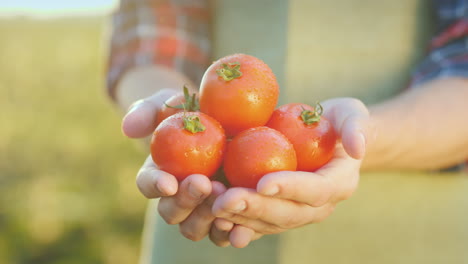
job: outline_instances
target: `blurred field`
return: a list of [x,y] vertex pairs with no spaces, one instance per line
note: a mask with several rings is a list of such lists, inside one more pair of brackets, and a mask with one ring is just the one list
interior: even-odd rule
[[140,238],[146,201],[136,190],[134,176],[146,153],[120,134],[120,114],[109,102],[104,92],[104,81],[106,46],[107,18],[63,18],[59,20],[31,20],[16,18],[0,20],[0,114],[1,118],[0,139],[0,263],[68,264],[79,263],[137,263],[140,244]]

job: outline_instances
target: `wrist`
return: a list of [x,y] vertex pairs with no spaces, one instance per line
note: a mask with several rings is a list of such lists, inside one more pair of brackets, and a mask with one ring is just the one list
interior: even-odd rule
[[152,65],[154,66],[139,67],[128,71],[121,79],[116,88],[116,96],[117,104],[125,113],[133,103],[139,100],[149,97],[157,92],[161,92],[164,100],[182,90],[182,86],[186,85],[192,88],[195,87],[191,80],[190,80],[184,75],[169,68],[162,66]]

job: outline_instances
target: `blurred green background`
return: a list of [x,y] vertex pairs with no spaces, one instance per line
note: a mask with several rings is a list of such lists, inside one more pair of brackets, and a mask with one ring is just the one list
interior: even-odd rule
[[104,89],[104,80],[110,17],[103,15],[91,17],[37,19],[14,17],[0,19],[0,114],[1,118],[0,147],[0,263],[68,264],[77,263],[137,263],[146,201],[139,193],[135,185],[135,174],[145,156],[146,151],[122,135],[119,128],[121,113],[109,102]]

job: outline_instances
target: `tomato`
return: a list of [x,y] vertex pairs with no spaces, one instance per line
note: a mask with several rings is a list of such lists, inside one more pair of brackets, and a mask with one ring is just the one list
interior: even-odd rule
[[224,161],[224,169],[226,177],[232,186],[252,188],[256,188],[258,181],[267,173],[279,171],[296,171],[297,162],[295,151],[293,146],[284,135],[273,129],[264,126],[246,130],[237,135],[228,144]]
[[276,106],[279,94],[279,86],[275,76],[270,68],[261,60],[251,56],[243,54],[236,54],[224,57],[213,63],[205,72],[201,82],[200,91],[200,110],[218,120],[224,128],[228,136],[233,136],[246,129],[265,125]]
[[226,139],[223,128],[217,121],[205,114],[198,112],[181,112],[171,116],[164,120],[156,129],[153,134],[151,142],[151,155],[154,162],[160,169],[173,175],[180,181],[192,174],[201,174],[212,177],[221,165],[225,149]]
[[275,110],[266,126],[267,126],[279,131],[286,136],[293,145],[297,155],[298,171],[314,171],[324,165],[333,157],[337,138],[336,132],[329,121],[321,115],[323,110],[319,103],[315,108],[305,104],[295,103],[290,103],[282,106]]
[[156,117],[156,126],[160,124],[163,120],[170,116],[179,112],[183,112],[184,110],[188,112],[194,112],[199,110],[199,104],[196,92],[190,95],[187,87],[184,85],[183,92],[175,95],[166,100],[164,104],[158,111]]

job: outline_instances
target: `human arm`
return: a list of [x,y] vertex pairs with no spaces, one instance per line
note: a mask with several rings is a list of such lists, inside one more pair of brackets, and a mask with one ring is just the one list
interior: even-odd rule
[[[261,234],[273,234],[282,232],[308,224],[321,222],[331,214],[339,202],[348,199],[357,188],[360,170],[371,169],[429,169],[442,168],[468,160],[468,105],[465,100],[468,96],[468,80],[453,78],[443,78],[426,83],[421,89],[409,90],[397,97],[381,104],[370,107],[370,117],[367,122],[364,108],[352,99],[346,98],[334,99],[323,103],[327,116],[339,130],[342,139],[346,137],[345,148],[338,146],[336,155],[332,161],[314,173],[304,172],[281,172],[265,175],[257,186],[256,191],[243,188],[233,188],[220,195],[214,203],[213,210],[215,215],[252,229]],[[362,166],[359,154],[365,150],[359,138],[360,130],[368,137],[366,148],[366,157]],[[249,243],[249,235],[245,234],[237,238],[244,247]],[[342,113],[355,113],[348,115],[338,115],[335,111]],[[340,129],[340,123],[347,126]],[[445,105],[446,110],[453,115],[443,111]],[[350,108],[343,108],[347,103]],[[405,114],[402,118],[398,114]]]
[[438,26],[438,31],[429,44],[428,53],[426,57],[415,70],[409,88],[396,97],[379,104],[370,106],[371,116],[371,123],[379,140],[379,144],[373,144],[371,137],[367,156],[363,164],[363,169],[437,169],[452,166],[466,161],[468,151],[467,144],[468,124],[466,116],[467,110],[466,98],[468,98],[468,48],[466,44],[468,40],[468,6],[466,1],[453,1],[433,0]]
[[451,77],[438,79],[423,84],[419,87],[408,90],[396,97],[384,102],[370,107],[371,117],[371,126],[374,130],[374,138],[370,138],[366,157],[363,163],[362,169],[408,169],[431,170],[445,168],[465,162],[468,158],[468,79]]
[[[154,130],[156,114],[163,102],[186,85],[194,90],[209,62],[209,32],[208,27],[209,15],[206,1],[140,1],[122,0],[120,8],[114,16],[114,28],[111,46],[110,66],[108,73],[108,90],[110,96],[121,110],[128,111],[122,121],[122,132],[130,138],[142,138],[150,136]],[[199,240],[210,231],[212,221],[214,220],[208,206],[217,195],[226,189],[220,182],[212,182],[204,175],[192,175],[179,184],[172,175],[159,170],[149,156],[139,171],[137,177],[137,184],[141,192],[148,198],[161,198],[158,209],[162,217],[170,224],[179,224],[183,235],[193,240]],[[197,215],[202,216],[202,221],[190,220]],[[220,232],[213,230],[214,236],[221,238]]]
[[[178,90],[185,84],[196,90],[195,84],[199,83],[205,68],[210,62],[210,32],[208,26],[210,18],[207,1],[199,0],[190,2],[178,1],[167,1],[145,0],[141,1],[129,0],[121,0],[119,8],[113,15],[113,27],[109,56],[109,64],[107,74],[107,86],[109,96],[117,105],[125,110],[136,101],[150,96],[162,89],[167,88]],[[184,19],[176,19],[180,16]]]
[[[462,42],[461,47],[465,46],[466,37],[459,35],[446,43],[433,50],[415,74],[411,89],[406,89],[397,97],[373,106],[369,106],[370,118],[368,123],[361,122],[360,130],[365,131],[366,137],[367,153],[362,169],[426,169],[443,168],[467,160],[466,146],[467,134],[465,117],[467,112],[466,95],[466,50],[454,48],[458,41]],[[336,203],[332,197],[348,198],[350,193],[356,188],[356,181],[359,177],[360,164],[351,167],[352,160],[342,160],[348,163],[339,165],[347,170],[329,170],[324,173],[320,170],[314,173],[278,173],[266,175],[257,186],[257,192],[252,192],[246,189],[235,189],[229,190],[218,198],[213,209],[216,216],[226,218],[236,223],[248,226],[261,233],[267,234],[280,232],[303,225],[320,221],[330,214]],[[326,112],[331,113],[330,101],[323,104]],[[350,136],[345,131],[337,131],[343,139]],[[268,198],[268,192],[278,188],[277,194]],[[332,105],[342,105],[343,102],[334,101]],[[233,212],[240,203],[242,210]],[[328,209],[319,201],[327,201]],[[333,122],[338,128],[341,122]],[[412,129],[408,134],[406,128]],[[429,150],[434,144],[438,146]],[[398,142],[401,136],[403,142]],[[438,112],[434,116],[431,112]],[[297,203],[290,203],[291,199]],[[434,163],[432,159],[438,159]],[[402,123],[398,122],[401,117]],[[326,179],[337,179],[332,181]]]

